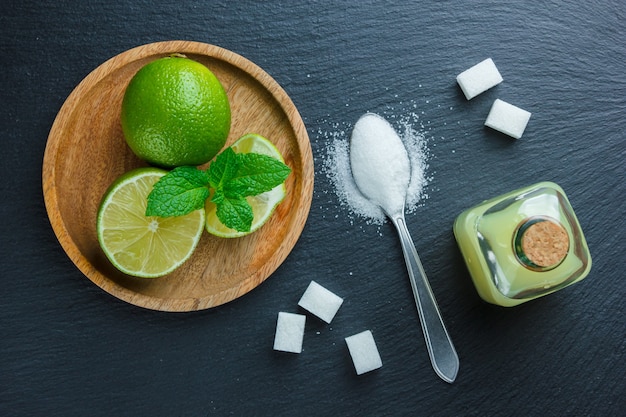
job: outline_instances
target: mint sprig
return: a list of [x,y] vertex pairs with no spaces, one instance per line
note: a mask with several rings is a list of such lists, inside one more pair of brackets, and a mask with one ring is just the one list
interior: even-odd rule
[[206,199],[210,197],[212,202],[217,206],[217,218],[227,227],[244,233],[250,230],[254,212],[245,198],[269,191],[284,182],[292,170],[282,162],[269,156],[256,153],[236,153],[229,147],[219,154],[206,171],[192,166],[177,167],[161,178],[154,186],[147,200],[146,215],[164,217],[181,216],[204,207]]

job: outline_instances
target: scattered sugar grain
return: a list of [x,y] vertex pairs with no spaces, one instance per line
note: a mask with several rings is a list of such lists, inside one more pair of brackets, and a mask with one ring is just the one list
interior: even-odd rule
[[360,375],[382,367],[382,361],[372,333],[369,329],[360,333],[345,338],[357,375]]
[[420,206],[420,202],[426,197],[425,191],[425,187],[431,180],[425,176],[428,168],[428,151],[424,135],[417,131],[409,123],[403,123],[404,130],[401,135],[408,153],[411,167],[411,176],[406,195],[405,209],[406,213],[413,213]]
[[327,149],[328,154],[324,166],[327,176],[333,184],[336,193],[339,198],[340,205],[344,206],[351,212],[364,218],[369,219],[375,224],[382,224],[385,220],[385,215],[379,207],[368,200],[360,193],[352,176],[349,159],[349,142],[345,135],[345,131],[339,131],[333,138]]
[[319,284],[312,280],[298,303],[298,305],[327,323],[331,323],[336,314],[343,302],[343,299]]
[[277,322],[273,349],[275,350],[293,353],[301,353],[302,349],[305,326],[306,316],[299,314],[283,312],[279,312]]
[[521,138],[531,116],[531,113],[518,107],[499,99],[496,99],[493,104],[484,125],[517,139]]
[[491,58],[487,58],[479,63],[464,71],[458,75],[456,79],[466,98],[469,100],[484,92],[502,82],[503,79],[496,66]]

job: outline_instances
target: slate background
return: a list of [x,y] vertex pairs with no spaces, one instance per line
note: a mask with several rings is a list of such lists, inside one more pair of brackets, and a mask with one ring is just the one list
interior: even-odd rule
[[[330,1],[56,1],[6,0],[0,6],[1,143],[0,266],[0,416],[206,416],[210,415],[535,416],[617,416],[626,409],[625,318],[625,218],[626,4],[621,1]],[[89,72],[114,55],[141,44],[170,39],[196,40],[225,47],[257,63],[280,83],[296,104],[308,128],[316,163],[316,184],[310,216],[299,243],[278,271],[253,292],[220,308],[180,315],[145,310],[120,301],[97,288],[76,269],[57,242],[46,215],[41,188],[41,166],[49,128],[66,97]],[[390,225],[369,226],[343,209],[322,169],[332,132],[347,131],[365,110],[399,118],[415,112],[429,140],[429,198],[407,221],[462,363],[457,381],[450,386],[436,377],[429,364],[398,241]],[[562,291],[510,310],[483,303],[475,292],[450,230],[454,219],[462,210],[487,198],[542,180],[554,180],[565,189],[583,227],[594,259],[589,278]],[[289,356],[271,350],[277,311],[295,311],[300,296],[312,278],[346,299],[331,326],[309,319],[302,354]],[[534,113],[522,140],[514,141],[482,126],[494,98],[506,100]],[[342,339],[367,328],[374,333],[385,366],[377,371],[357,378]],[[468,103],[455,82],[456,74],[491,56],[506,81]]]

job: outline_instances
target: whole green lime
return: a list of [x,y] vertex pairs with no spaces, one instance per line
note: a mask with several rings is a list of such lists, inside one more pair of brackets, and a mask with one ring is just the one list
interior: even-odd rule
[[204,65],[196,61],[180,56],[171,56],[152,61],[140,69],[131,80],[125,92],[122,105],[121,122],[124,136],[129,146],[138,157],[154,165],[165,167],[172,167],[186,165],[201,165],[211,160],[223,147],[229,134],[231,122],[231,113],[227,94],[216,76]]

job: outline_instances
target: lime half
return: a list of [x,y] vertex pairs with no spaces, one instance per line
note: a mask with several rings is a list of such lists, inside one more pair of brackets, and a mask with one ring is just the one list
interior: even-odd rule
[[[284,183],[269,191],[255,196],[251,196],[246,198],[253,211],[253,219],[250,231],[242,232],[229,228],[223,225],[218,218],[216,212],[216,205],[207,199],[205,204],[206,218],[206,228],[207,232],[218,237],[229,238],[241,237],[249,234],[257,230],[266,223],[273,213],[278,204],[282,202],[286,195],[286,188]],[[284,162],[283,158],[281,154],[271,141],[258,134],[251,133],[245,135],[240,138],[232,145],[232,149],[237,153],[257,153],[269,156]]]
[[117,178],[107,191],[100,205],[97,217],[97,236],[104,253],[116,268],[129,275],[148,278],[160,277],[173,271],[181,265],[191,256],[201,237],[205,221],[205,214],[203,210],[197,210],[185,216],[163,218],[145,215],[147,198],[154,185],[167,171],[155,168],[137,168]]

